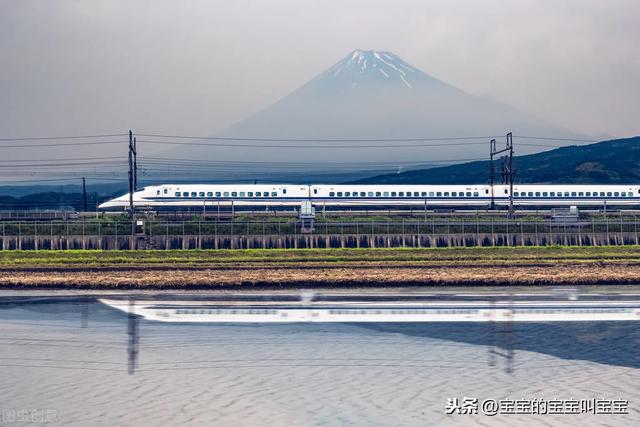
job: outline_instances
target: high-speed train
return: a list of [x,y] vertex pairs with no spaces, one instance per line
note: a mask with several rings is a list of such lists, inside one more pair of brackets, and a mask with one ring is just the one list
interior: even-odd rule
[[[480,184],[466,185],[381,185],[337,184],[315,185],[289,184],[167,184],[146,187],[133,193],[133,207],[154,209],[169,208],[218,206],[230,205],[275,207],[300,206],[304,203],[310,203],[317,207],[330,207],[335,206],[350,207],[431,206],[487,208],[493,199],[496,206],[507,206],[509,202],[509,186]],[[526,207],[539,206],[557,207],[572,206],[631,206],[640,205],[640,185],[573,185],[569,184],[539,185],[513,185],[513,205]],[[129,205],[129,193],[100,204],[99,209],[127,209]]]

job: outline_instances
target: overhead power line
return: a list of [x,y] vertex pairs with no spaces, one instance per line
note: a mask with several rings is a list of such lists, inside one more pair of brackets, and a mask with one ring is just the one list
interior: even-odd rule
[[[157,134],[137,133],[136,135],[140,136],[160,138],[179,139],[211,140],[226,141],[253,141],[257,142],[261,141],[268,142],[412,142],[435,141],[472,140],[487,140],[495,138],[504,138],[506,135],[476,136],[448,137],[424,137],[402,138],[285,138],[263,137],[235,137],[213,136],[197,136],[177,135]],[[532,139],[556,141],[595,142],[599,142],[598,140],[555,137],[534,136],[514,135],[515,138]]]
[[320,139],[316,138],[276,138],[270,137],[266,138],[260,137],[211,137],[176,135],[150,134],[140,133],[136,133],[137,136],[153,137],[158,138],[181,139],[209,140],[230,141],[244,141],[284,142],[384,142],[439,141],[462,140],[478,140],[490,138],[497,138],[502,137],[505,135],[493,136],[474,136],[452,137],[429,137],[407,138],[324,138]]
[[88,141],[84,142],[56,143],[33,144],[23,145],[25,144],[17,145],[0,145],[0,149],[5,148],[24,148],[47,147],[74,146],[96,145],[117,144],[123,144],[126,142],[123,140],[121,141]]
[[103,138],[110,137],[126,136],[128,134],[120,133],[116,133],[112,134],[85,135],[59,136],[52,136],[30,137],[4,138],[0,138],[0,141],[27,141],[50,140],[77,139]]
[[[362,148],[374,148],[385,149],[408,148],[435,147],[440,147],[480,145],[485,142],[460,142],[448,143],[426,144],[399,144],[377,145],[296,145],[272,144],[243,144],[221,143],[195,142],[162,141],[148,140],[139,140],[137,142],[167,145],[192,146],[211,146],[224,147],[247,148],[278,148],[301,149],[339,149]],[[548,147],[557,147],[557,145],[540,144],[520,143],[519,145],[525,146]],[[296,142],[322,142],[313,140],[299,140]],[[382,142],[378,140],[372,140],[375,142]],[[363,140],[358,140],[355,142],[360,142]]]

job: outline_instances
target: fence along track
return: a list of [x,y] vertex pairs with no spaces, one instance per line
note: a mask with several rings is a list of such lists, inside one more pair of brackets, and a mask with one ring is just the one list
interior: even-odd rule
[[99,249],[103,250],[126,249],[237,249],[260,248],[353,248],[503,246],[539,246],[562,245],[588,246],[639,244],[637,217],[614,216],[570,223],[555,223],[549,220],[534,219],[457,218],[453,220],[435,217],[418,220],[368,220],[316,222],[313,231],[302,233],[299,222],[293,219],[232,221],[147,221],[143,235],[132,237],[130,221],[81,220],[77,221],[20,221],[2,222],[1,250]]

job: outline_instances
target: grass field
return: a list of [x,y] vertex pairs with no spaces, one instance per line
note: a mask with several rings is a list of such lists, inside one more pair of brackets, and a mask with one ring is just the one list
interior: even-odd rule
[[204,250],[99,251],[95,250],[53,251],[0,251],[0,268],[8,266],[21,266],[36,267],[40,266],[73,265],[96,266],[129,264],[134,265],[173,264],[179,265],[226,264],[279,264],[358,263],[380,264],[407,263],[442,265],[465,263],[488,265],[497,264],[528,264],[532,262],[555,263],[559,262],[582,263],[605,262],[640,262],[640,246],[613,246],[607,247],[493,247],[416,249],[412,248],[372,249],[295,249]]
[[286,250],[149,251],[0,251],[0,288],[77,288],[110,289],[116,288],[169,289],[259,287],[332,287],[483,285],[561,285],[636,284],[640,275],[640,246],[612,247],[545,247],[414,249],[320,249]]

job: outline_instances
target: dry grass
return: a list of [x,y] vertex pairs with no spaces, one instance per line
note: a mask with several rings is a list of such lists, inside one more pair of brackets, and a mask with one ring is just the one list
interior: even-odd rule
[[280,287],[299,286],[394,286],[417,285],[422,286],[459,285],[628,284],[635,283],[640,275],[640,247],[567,248],[560,247],[544,248],[391,249],[272,250],[218,251],[145,251],[134,252],[120,251],[28,251],[0,252],[0,287],[66,287],[111,288],[129,287],[144,288],[174,288],[258,286]]
[[78,272],[29,270],[25,271],[0,271],[0,287],[74,287],[107,288],[136,287],[170,288],[260,286],[280,287],[289,286],[393,286],[420,285],[424,286],[445,285],[496,285],[595,284],[599,283],[620,284],[635,283],[640,275],[640,265],[620,267],[591,265],[573,266],[558,265],[541,267],[509,267],[416,268],[406,267],[393,268],[379,267],[358,268],[328,267],[308,269],[256,268],[200,269],[167,268],[163,269],[137,269],[125,271],[103,271],[91,269]]

